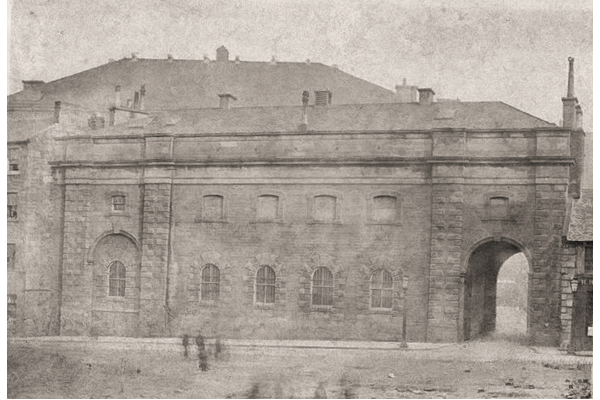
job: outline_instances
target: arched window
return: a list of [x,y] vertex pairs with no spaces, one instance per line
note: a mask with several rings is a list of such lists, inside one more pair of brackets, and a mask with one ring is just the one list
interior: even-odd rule
[[125,285],[126,271],[125,267],[122,263],[118,261],[113,261],[109,266],[109,296],[120,297],[125,297]]
[[379,308],[390,309],[392,308],[393,288],[393,282],[392,275],[386,270],[381,269],[374,272],[371,277],[371,308]]
[[314,271],[312,279],[312,305],[319,306],[333,306],[333,276],[330,270],[325,267],[319,267]]
[[255,293],[255,297],[256,303],[271,304],[275,302],[275,298],[276,276],[275,271],[270,267],[265,265],[260,267],[260,268],[257,272]]
[[204,266],[202,272],[201,295],[201,300],[212,301],[216,301],[219,299],[220,287],[220,273],[219,268],[212,264],[208,264]]

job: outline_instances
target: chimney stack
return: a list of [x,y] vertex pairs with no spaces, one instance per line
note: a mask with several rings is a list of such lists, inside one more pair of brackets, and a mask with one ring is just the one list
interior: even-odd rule
[[44,81],[38,80],[24,80],[22,81],[23,85],[23,90],[38,90],[44,85]]
[[576,110],[578,104],[578,100],[574,94],[574,58],[570,57],[568,59],[569,64],[568,79],[567,96],[562,98],[563,106],[563,127],[569,129],[576,129],[578,123],[577,118],[581,119],[582,113],[580,108],[579,111],[579,115]]
[[300,125],[299,126],[299,130],[302,131],[306,131],[308,127],[308,111],[309,95],[310,97],[309,92],[305,90],[305,91],[302,92],[302,121]]
[[145,87],[145,83],[141,85],[139,102],[138,106],[139,110],[144,110],[145,106],[144,103],[146,91]]
[[238,99],[234,96],[230,94],[219,94],[220,102],[220,108],[223,109],[229,110],[231,107],[231,101],[233,100],[234,101]]
[[135,91],[134,94],[134,98],[133,109],[139,109],[139,105],[140,93],[137,91]]
[[216,52],[216,61],[221,62],[225,62],[229,60],[229,51],[224,47],[226,46],[222,46],[218,48]]
[[62,101],[55,101],[54,112],[54,123],[58,124],[60,121],[61,102]]
[[173,62],[174,59],[172,54],[167,54],[167,61],[169,62]]
[[120,94],[121,90],[120,84],[115,87],[115,96],[114,107],[120,107],[121,105],[121,96],[120,98],[121,92]]
[[402,85],[395,85],[396,93],[396,98],[399,103],[406,103],[417,102],[417,96],[418,90],[417,86],[408,86],[405,78],[404,77]]
[[426,105],[430,105],[433,103],[434,99],[435,92],[430,88],[419,88],[418,90],[417,88],[419,95],[419,104]]

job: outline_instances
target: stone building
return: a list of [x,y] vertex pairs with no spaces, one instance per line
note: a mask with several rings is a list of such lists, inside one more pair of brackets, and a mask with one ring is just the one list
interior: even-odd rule
[[[562,243],[563,226],[570,198],[579,198],[584,136],[571,78],[564,103],[564,126],[559,127],[499,102],[435,102],[433,90],[402,86],[365,105],[358,97],[338,104],[334,84],[292,89],[289,104],[242,104],[244,95],[222,84],[209,100],[219,108],[195,108],[183,103],[171,108],[148,109],[154,95],[145,81],[144,107],[140,107],[141,92],[130,108],[109,103],[108,125],[73,129],[57,124],[43,132],[49,143],[45,156],[51,167],[48,190],[58,197],[48,199],[59,221],[51,227],[59,256],[44,275],[54,287],[56,313],[50,319],[61,335],[166,336],[197,333],[236,338],[397,340],[405,317],[409,341],[458,341],[482,335],[494,330],[497,274],[506,258],[522,251],[529,264],[528,333],[540,343],[557,345],[566,342],[568,294],[563,291],[577,253]],[[224,58],[225,69],[242,65]],[[109,86],[124,86],[114,79]]]

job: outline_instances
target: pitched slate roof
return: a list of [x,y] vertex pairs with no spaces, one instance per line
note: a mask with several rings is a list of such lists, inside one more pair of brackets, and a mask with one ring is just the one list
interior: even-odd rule
[[[457,128],[482,130],[491,129],[524,129],[557,127],[555,125],[518,110],[502,102],[446,102],[427,105],[416,103],[390,103],[341,105],[324,107],[316,106],[308,106],[308,131],[348,132],[365,131],[411,130],[426,130],[442,128]],[[146,118],[134,119],[124,124],[92,132],[99,135],[151,133],[191,133],[212,134],[235,133],[297,132],[302,121],[302,107],[247,107],[249,108],[180,110],[171,112],[162,112]]]
[[333,93],[332,104],[371,103],[393,102],[395,94],[391,91],[348,74],[338,69],[319,63],[226,61],[181,60],[125,58],[41,85],[36,89],[24,90],[7,97],[9,105],[41,103],[51,106],[56,101],[68,102],[97,111],[104,111],[114,104],[115,86],[121,85],[121,101],[125,105],[128,98],[133,100],[135,91],[139,91],[142,84],[146,86],[145,109],[154,110],[216,107],[219,103],[218,94],[231,94],[237,98],[235,107],[300,105],[302,90],[311,91],[311,101],[314,102],[314,90],[328,90]]
[[589,189],[583,189],[580,199],[573,199],[571,211],[567,221],[568,225],[567,240],[572,241],[593,241],[593,190]]

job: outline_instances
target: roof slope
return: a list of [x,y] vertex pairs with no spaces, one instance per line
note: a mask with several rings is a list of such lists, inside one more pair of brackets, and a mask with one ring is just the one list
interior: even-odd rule
[[573,200],[572,208],[568,222],[567,240],[572,241],[593,241],[593,190],[589,189],[583,189],[580,199]]
[[314,102],[314,90],[329,90],[333,93],[332,104],[371,103],[394,102],[394,92],[350,75],[332,67],[317,63],[223,61],[181,60],[124,58],[86,71],[43,84],[37,89],[24,90],[7,97],[9,104],[38,102],[51,105],[56,101],[72,103],[91,110],[103,111],[114,104],[115,86],[121,85],[121,102],[125,104],[128,98],[133,100],[134,94],[144,83],[146,88],[145,109],[150,110],[216,107],[219,103],[218,94],[231,94],[237,98],[235,105],[241,107],[260,106],[301,105],[302,90],[311,91],[311,102]]
[[[450,102],[427,105],[416,103],[392,103],[341,105],[325,107],[312,106],[308,107],[308,131],[328,131],[333,132],[405,130],[423,130],[453,128],[481,130],[496,129],[516,129],[555,128],[555,125],[529,115],[501,102]],[[98,131],[93,134],[117,134],[129,129],[130,133],[200,133],[209,134],[232,133],[289,132],[298,131],[302,116],[302,107],[248,107],[250,108],[181,110],[170,112],[163,112],[152,117],[132,120],[127,123]]]

